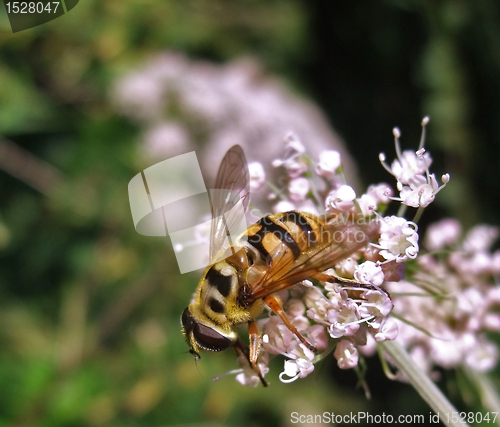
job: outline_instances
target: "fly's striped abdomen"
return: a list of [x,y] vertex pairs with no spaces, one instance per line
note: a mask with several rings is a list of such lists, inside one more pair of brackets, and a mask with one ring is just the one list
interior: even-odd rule
[[286,245],[290,251],[288,256],[297,259],[301,253],[316,243],[322,231],[322,224],[317,217],[311,214],[301,212],[292,211],[266,216],[261,219],[247,231],[248,237],[248,243],[258,251],[262,258],[270,263],[272,255],[280,245]]

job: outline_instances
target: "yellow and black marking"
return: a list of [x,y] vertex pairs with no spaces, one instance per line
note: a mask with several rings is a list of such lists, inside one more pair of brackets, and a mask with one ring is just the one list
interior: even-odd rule
[[284,242],[292,252],[295,258],[299,256],[301,251],[297,243],[293,238],[283,223],[275,222],[271,216],[267,216],[262,218],[253,226],[249,230],[248,239],[248,243],[258,250],[263,259],[268,259],[273,249],[278,245]]
[[227,301],[234,298],[239,288],[239,284],[236,273],[238,271],[233,266],[225,261],[221,261],[208,268],[205,275],[205,286],[200,288],[200,297],[204,304],[204,314],[212,321],[218,324],[222,324],[227,322],[226,312],[227,310]]
[[317,218],[311,215],[294,211],[270,215],[262,218],[255,224],[248,229],[248,243],[258,250],[263,259],[267,260],[276,248],[283,243],[290,249],[293,255],[296,260],[302,252],[312,245],[317,242],[317,235],[320,230],[322,225]]
[[228,297],[230,293],[231,289],[231,282],[232,280],[230,276],[226,276],[222,274],[222,273],[212,266],[208,271],[205,277],[206,277],[207,283],[218,290],[219,293],[224,297]]
[[[318,245],[324,228],[323,222],[316,216],[305,212],[289,211],[263,217],[246,231],[246,242],[242,241],[238,243],[240,249],[227,258],[214,264],[207,269],[199,287],[199,304],[196,304],[200,315],[217,325],[233,325],[249,318],[249,308],[253,306],[261,293],[271,293],[267,290],[254,288],[253,283],[265,283],[259,280],[269,273],[269,278],[277,280],[287,272],[286,266],[290,266],[302,255]],[[249,281],[248,275],[250,270],[257,279]],[[260,310],[255,306],[255,312]]]
[[310,216],[304,213],[300,213],[295,211],[291,211],[280,214],[283,217],[279,220],[283,223],[290,223],[289,228],[292,223],[299,228],[302,232],[299,241],[305,242],[306,246],[301,245],[301,249],[303,250],[317,242],[317,233],[321,230],[322,226],[317,217]]
[[[308,271],[305,262],[316,248],[325,248],[329,241],[321,242],[326,226],[317,216],[303,212],[291,211],[266,216],[250,227],[240,241],[234,243],[237,249],[227,258],[208,267],[201,280],[195,300],[184,313],[182,321],[185,335],[194,353],[198,354],[200,348],[216,351],[221,351],[237,342],[237,335],[234,329],[234,325],[251,322],[261,314],[264,308],[264,298],[281,289],[285,289],[305,278]],[[283,278],[294,264],[299,274],[293,273],[287,280]],[[293,263],[297,261],[302,263],[298,265]],[[250,281],[249,274],[254,278]]]

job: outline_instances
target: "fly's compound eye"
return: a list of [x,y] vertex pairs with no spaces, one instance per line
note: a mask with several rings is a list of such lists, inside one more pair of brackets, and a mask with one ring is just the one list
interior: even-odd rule
[[206,350],[213,351],[222,351],[227,349],[233,344],[232,340],[222,335],[216,331],[210,328],[200,324],[194,324],[193,335],[195,339],[197,344],[202,348]]

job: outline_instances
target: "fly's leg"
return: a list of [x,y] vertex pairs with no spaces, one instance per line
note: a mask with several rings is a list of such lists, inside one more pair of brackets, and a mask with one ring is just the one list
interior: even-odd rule
[[300,334],[296,328],[290,321],[286,315],[283,309],[281,302],[277,298],[272,295],[269,295],[263,299],[265,302],[272,311],[279,316],[290,331],[297,336],[298,339],[310,350],[314,353],[318,353],[317,348],[311,344]]
[[333,283],[337,283],[346,287],[358,288],[361,290],[373,290],[380,291],[386,294],[390,297],[390,295],[387,291],[380,287],[375,285],[365,284],[352,279],[348,279],[339,277],[334,275],[330,275],[326,273],[319,273],[312,276],[316,279],[320,281]]
[[260,334],[257,325],[253,320],[248,323],[249,341],[249,361],[253,368],[257,367],[257,361],[259,353],[260,347]]
[[[357,281],[352,279],[348,279],[333,275],[329,274],[322,272],[324,273],[318,273],[313,276],[317,280],[325,282],[338,283],[347,285],[351,285],[357,287],[365,287],[367,286]],[[370,286],[372,285],[367,285]]]
[[249,363],[252,369],[255,371],[264,387],[270,386],[269,384],[264,378],[256,362],[258,357],[260,342],[259,333],[257,327],[254,322],[249,322],[250,348],[238,336],[238,340],[234,346],[237,355],[243,354]]

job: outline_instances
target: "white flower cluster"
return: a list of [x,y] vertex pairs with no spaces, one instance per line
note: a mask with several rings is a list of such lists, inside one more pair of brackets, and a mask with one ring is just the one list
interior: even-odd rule
[[439,186],[434,174],[429,173],[429,168],[432,162],[429,154],[425,152],[423,145],[425,140],[425,128],[430,119],[426,116],[422,121],[422,136],[419,148],[416,152],[410,151],[401,152],[399,140],[401,134],[398,128],[393,129],[395,140],[397,159],[393,161],[390,168],[386,162],[385,154],[381,153],[379,157],[382,164],[397,180],[397,188],[400,193],[400,197],[393,199],[399,201],[403,204],[412,207],[426,207],[434,200],[435,196],[448,182],[450,178],[448,174],[444,174],[441,178],[443,184]]
[[[302,335],[320,351],[326,350],[329,345],[329,338],[335,340],[336,344],[335,356],[339,366],[343,369],[352,368],[358,364],[358,352],[356,347],[367,345],[367,332],[372,333],[378,341],[395,338],[397,331],[394,321],[386,316],[392,311],[392,303],[388,294],[378,288],[342,287],[336,284],[329,283],[325,285],[324,290],[309,283],[305,289],[292,291],[285,308],[290,319]],[[260,321],[264,336],[263,349],[272,354],[283,354],[286,358],[284,371],[279,378],[284,382],[289,382],[306,376],[313,371],[315,355],[303,344],[299,342],[295,336],[281,321],[276,315]]]
[[[270,199],[277,200],[272,211],[279,212],[291,210],[305,211],[315,214],[325,212],[330,217],[353,216],[376,219],[379,225],[378,235],[372,242],[325,272],[332,280],[313,283],[306,280],[302,285],[280,293],[287,315],[302,336],[319,350],[319,355],[315,354],[289,330],[278,316],[272,314],[257,321],[263,335],[259,365],[266,365],[270,354],[280,354],[285,356],[284,369],[280,376],[281,381],[290,382],[308,375],[314,370],[314,363],[332,351],[339,367],[345,369],[356,367],[361,353],[367,355],[375,353],[376,342],[395,339],[398,334],[398,323],[390,316],[393,304],[390,294],[381,287],[388,281],[396,282],[403,279],[405,262],[416,258],[419,251],[419,238],[416,224],[397,215],[382,217],[378,212],[383,212],[391,199],[404,203],[401,198],[395,199],[391,187],[384,183],[370,186],[365,194],[357,197],[354,189],[345,182],[341,158],[338,152],[328,151],[322,152],[316,163],[307,157],[305,148],[295,135],[287,134],[283,157],[274,161],[273,166],[282,168],[286,174],[283,188],[274,187]],[[399,160],[395,161],[391,172],[398,180],[398,187],[414,189],[421,176],[425,176],[428,183],[433,184],[428,168],[432,160],[428,153],[412,154],[399,155],[399,143],[396,137],[396,146]],[[257,385],[258,381],[256,374],[242,365],[243,371],[237,378],[243,384]],[[264,169],[253,166],[252,180],[261,183],[265,180]],[[425,189],[420,194],[417,190],[419,203],[431,203]]]
[[492,243],[498,235],[498,229],[488,226],[480,225],[473,228],[460,240],[461,228],[457,220],[445,219],[430,226],[425,237],[425,247],[433,252],[417,258],[418,269],[410,281],[387,284],[388,289],[399,294],[394,297],[396,313],[401,315],[406,322],[398,321],[400,332],[397,340],[401,341],[424,370],[431,372],[433,367],[453,368],[464,366],[480,371],[489,370],[496,365],[498,358],[498,348],[487,338],[487,332],[500,331],[500,288],[496,283],[500,273],[500,251],[491,252]]

